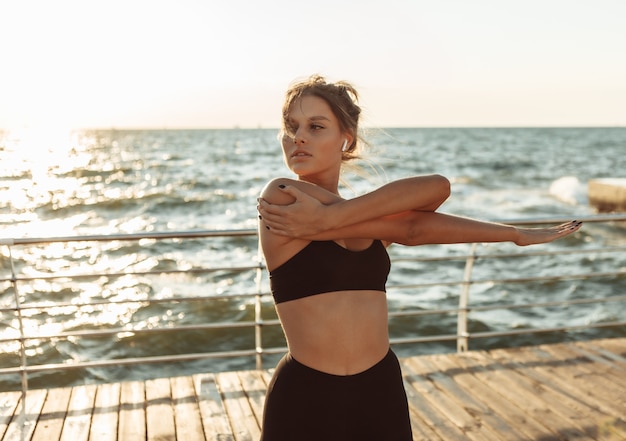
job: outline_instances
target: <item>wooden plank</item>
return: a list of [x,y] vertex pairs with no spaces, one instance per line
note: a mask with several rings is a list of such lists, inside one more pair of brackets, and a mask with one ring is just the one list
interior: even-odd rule
[[542,391],[539,385],[523,381],[520,377],[508,375],[505,368],[482,352],[473,351],[457,355],[459,364],[465,368],[470,369],[477,378],[484,383],[486,387],[492,387],[509,402],[516,404],[527,419],[533,419],[539,422],[553,433],[545,439],[580,439],[584,439],[585,435],[579,429],[571,427],[570,422],[559,414],[553,407],[542,399]]
[[89,441],[117,441],[118,413],[120,409],[121,391],[121,383],[112,383],[99,385],[96,391],[96,396],[91,426]]
[[558,350],[567,351],[583,356],[596,365],[607,375],[611,375],[613,379],[626,387],[626,366],[622,366],[618,356],[612,357],[607,357],[601,349],[597,348],[600,351],[598,352],[591,346],[585,346],[569,344],[559,347]]
[[199,407],[192,378],[190,377],[175,377],[171,379],[172,397],[175,415],[176,433],[178,440],[189,440],[198,441],[205,440],[205,435],[203,430]]
[[[543,407],[550,409],[556,414],[558,414],[566,424],[563,429],[570,430],[576,430],[588,437],[595,437],[596,431],[594,420],[588,414],[594,410],[586,403],[582,403],[566,395],[562,394],[549,383],[543,384],[525,375],[516,369],[516,363],[507,362],[501,365],[507,378],[516,380],[521,385],[525,385],[526,389],[532,391],[533,395],[529,404],[533,404],[540,401]],[[523,352],[518,350],[513,352],[509,358],[514,359],[523,358],[519,363],[524,363],[523,356]],[[490,357],[491,360],[495,361],[494,357]]]
[[465,439],[465,436],[461,429],[449,419],[437,404],[428,398],[428,393],[422,392],[430,390],[430,386],[427,379],[415,372],[411,364],[411,359],[405,359],[401,361],[401,366],[405,383],[405,387],[411,411],[419,415],[421,420],[427,424],[432,430],[440,435],[442,439],[449,440],[458,440]]
[[610,381],[616,388],[626,389],[626,375],[613,369],[613,364],[608,361],[604,358],[596,355],[589,351],[570,346],[562,345],[557,346],[553,345],[541,346],[554,357],[568,358],[580,370],[586,373],[584,377],[586,381],[595,382],[599,377]]
[[2,441],[22,441],[31,439],[33,433],[42,410],[47,394],[47,390],[32,390],[27,392],[25,402],[25,408],[22,408],[22,398],[20,398],[20,403],[17,405],[14,417],[9,424]]
[[222,400],[215,378],[213,374],[194,375],[194,381],[196,392],[199,402],[199,406],[205,434],[207,441],[234,441],[234,437],[231,430]]
[[[612,368],[618,370],[623,374],[626,370],[626,352],[622,354],[617,352],[619,349],[615,348],[616,352],[611,352],[611,351],[601,346],[598,346],[591,344],[584,346],[584,348],[588,350],[593,351],[604,357],[608,359],[612,362]],[[579,347],[583,347],[582,345],[573,345]],[[626,348],[621,350],[626,351]]]
[[174,412],[171,393],[170,379],[166,378],[160,378],[146,381],[145,385],[146,403],[146,420],[147,440],[172,441],[176,441],[176,432],[174,418]]
[[270,368],[272,369],[263,370],[262,373],[262,377],[266,385],[269,386],[273,377],[273,376],[275,369],[276,368]]
[[620,364],[621,367],[626,368],[626,339],[622,338],[612,338],[610,339],[602,339],[589,341],[585,342],[580,342],[586,344],[584,346],[593,348],[597,347],[602,349],[607,352],[610,357]]
[[70,400],[72,389],[68,387],[49,390],[40,417],[38,421],[31,441],[47,441],[60,439]]
[[[601,416],[613,416],[618,417],[626,414],[626,393],[626,388],[616,388],[615,384],[601,375],[595,377],[592,366],[588,366],[584,363],[572,363],[567,359],[555,360],[555,356],[543,347],[530,347],[525,349],[529,361],[526,365],[517,369],[526,369],[527,375],[544,384],[549,384],[563,393],[588,405],[593,408],[595,413]],[[506,350],[498,350],[493,353],[502,357],[508,357]],[[588,375],[593,375],[591,382]]]
[[441,378],[450,377],[462,388],[462,392],[455,392],[456,399],[472,403],[473,412],[479,412],[481,420],[490,426],[494,432],[507,439],[511,433],[515,433],[520,437],[528,439],[540,439],[550,434],[546,428],[533,419],[526,418],[523,411],[510,401],[506,399],[490,386],[485,384],[473,375],[473,371],[462,367],[456,361],[457,356],[437,355],[428,358],[439,370]]
[[491,436],[497,439],[506,439],[514,428],[508,421],[497,414],[496,410],[491,407],[485,402],[480,400],[479,396],[466,389],[463,384],[457,381],[459,370],[455,365],[449,366],[452,370],[447,372],[443,372],[441,365],[436,362],[440,359],[453,360],[453,357],[445,357],[429,356],[420,358],[421,363],[432,373],[428,376],[439,385],[445,393],[446,393],[462,407],[473,417],[480,429],[489,429]]
[[[527,376],[532,376],[535,380],[558,390],[562,394],[587,406],[592,410],[584,414],[586,418],[593,419],[594,423],[590,425],[589,431],[595,434],[596,438],[603,439],[603,427],[610,423],[619,421],[622,416],[626,415],[626,407],[614,406],[614,400],[609,398],[611,391],[604,389],[597,390],[598,381],[588,384],[592,387],[586,387],[585,373],[579,368],[585,364],[579,362],[575,364],[569,362],[567,358],[556,359],[555,356],[545,351],[540,347],[524,348],[526,364],[517,367],[524,370]],[[508,352],[504,350],[492,351],[492,354],[510,359]],[[622,396],[626,394],[626,390],[617,390],[617,394]],[[626,438],[617,436],[617,440]]]
[[[582,391],[591,397],[595,397],[597,402],[602,403],[598,406],[604,410],[604,414],[600,414],[598,420],[599,431],[601,432],[607,427],[621,427],[621,437],[626,440],[626,386],[623,382],[617,381],[616,377],[608,374],[604,368],[595,363],[588,363],[578,362],[567,369],[569,370],[561,370],[566,373],[571,371],[572,382],[576,384],[576,388]],[[554,357],[558,355],[562,355],[567,348],[545,346],[540,348],[548,352],[549,356]],[[617,434],[614,439],[620,439]]]
[[127,382],[121,384],[121,390],[120,407],[118,431],[118,439],[126,441],[146,441],[145,400],[145,386],[143,382],[137,381]]
[[246,395],[257,425],[260,429],[262,423],[264,404],[267,387],[261,374],[257,371],[243,371],[241,372],[237,372],[242,389]]
[[413,441],[435,441],[444,439],[432,428],[437,423],[432,420],[436,421],[441,418],[428,406],[414,388],[410,385],[409,381],[405,378],[404,383],[407,398],[409,405],[409,409],[411,424],[413,435]]
[[455,366],[453,372],[463,372],[468,373],[463,375],[457,375],[457,381],[466,386],[467,390],[497,412],[499,416],[510,422],[515,429],[513,432],[520,435],[526,434],[529,439],[554,439],[554,434],[546,427],[541,424],[541,422],[529,417],[521,408],[516,405],[516,401],[511,400],[505,395],[501,393],[499,384],[487,381],[481,378],[482,366],[469,367],[465,366],[459,360],[459,356],[448,357],[447,355],[440,358],[436,358],[437,361],[446,360],[453,366]]
[[437,378],[438,374],[437,370],[425,363],[425,357],[416,357],[409,360],[408,365],[413,369],[414,373],[422,377],[425,381],[415,382],[412,385],[427,399],[444,415],[455,425],[462,431],[466,439],[481,441],[487,441],[491,440],[498,441],[500,438],[487,427],[486,427],[475,417],[479,412],[470,412],[467,405],[466,407],[453,398],[444,389],[441,382],[441,377]]
[[72,392],[68,408],[68,413],[65,420],[60,440],[63,441],[88,441],[91,419],[95,401],[96,389],[96,385],[86,385],[72,388]]
[[246,395],[242,390],[241,383],[236,372],[224,372],[216,375],[216,379],[219,385],[220,390],[233,432],[236,441],[256,441],[260,436],[260,428],[255,418],[254,413]]
[[21,392],[17,391],[6,392],[0,393],[0,439],[3,438],[12,419],[16,413],[20,412],[18,406],[21,396]]

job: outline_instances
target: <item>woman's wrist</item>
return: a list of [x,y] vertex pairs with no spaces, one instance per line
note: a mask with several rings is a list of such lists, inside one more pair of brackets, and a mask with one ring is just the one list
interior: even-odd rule
[[342,223],[345,222],[345,200],[341,200],[331,204],[321,206],[324,211],[323,215],[321,217],[321,226],[320,230],[323,231],[340,228],[346,226]]

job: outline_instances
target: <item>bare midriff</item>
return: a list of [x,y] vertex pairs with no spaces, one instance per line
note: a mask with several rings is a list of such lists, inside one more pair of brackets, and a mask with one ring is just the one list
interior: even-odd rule
[[291,355],[299,362],[316,370],[335,375],[352,375],[365,371],[384,358],[389,349],[388,322],[386,296],[382,291],[359,290],[324,293],[278,304],[276,308],[282,323]]

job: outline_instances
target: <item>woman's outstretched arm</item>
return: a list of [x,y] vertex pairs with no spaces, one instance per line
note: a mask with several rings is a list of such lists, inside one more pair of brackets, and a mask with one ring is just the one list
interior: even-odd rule
[[263,220],[275,233],[295,237],[301,237],[334,229],[338,229],[362,222],[413,210],[431,212],[436,210],[450,195],[450,183],[445,177],[438,175],[430,175],[401,179],[387,184],[369,193],[352,199],[346,200],[318,186],[305,182],[286,179],[275,179],[266,186],[259,200],[258,210]]
[[527,228],[479,220],[439,213],[417,212],[411,214],[410,225],[407,235],[407,245],[440,244],[494,242],[512,242],[520,246],[524,246],[549,242],[566,236],[579,230],[583,222],[573,221],[558,225],[542,228]]

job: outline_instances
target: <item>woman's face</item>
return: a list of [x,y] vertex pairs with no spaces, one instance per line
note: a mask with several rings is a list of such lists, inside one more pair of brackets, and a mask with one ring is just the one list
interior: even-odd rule
[[282,140],[283,153],[286,164],[300,179],[326,187],[336,187],[342,162],[342,144],[347,138],[349,146],[353,139],[342,132],[338,121],[327,102],[323,99],[316,96],[303,96],[292,103],[285,124],[286,133]]

